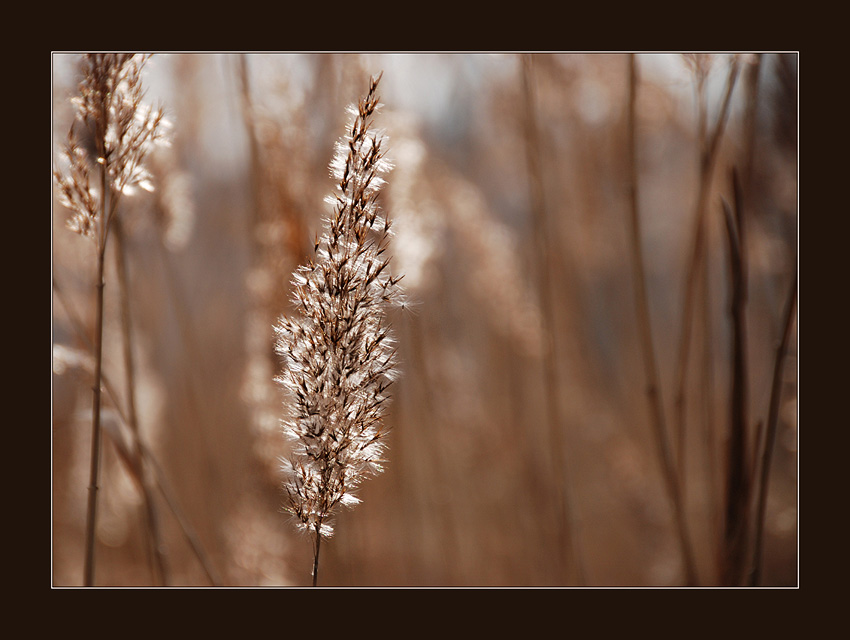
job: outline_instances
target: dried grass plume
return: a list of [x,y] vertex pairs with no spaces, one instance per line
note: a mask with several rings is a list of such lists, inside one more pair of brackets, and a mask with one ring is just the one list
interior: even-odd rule
[[277,352],[283,359],[283,372],[277,379],[288,391],[292,401],[290,416],[282,425],[292,444],[292,456],[283,464],[289,509],[302,529],[316,533],[316,564],[320,537],[332,535],[331,515],[337,505],[353,505],[360,501],[353,493],[364,477],[381,471],[385,434],[386,389],[396,377],[394,345],[386,315],[389,306],[401,302],[400,277],[392,276],[386,251],[390,235],[390,222],[380,213],[377,201],[384,175],[391,168],[384,156],[385,136],[372,130],[372,117],[379,106],[376,91],[380,77],[371,79],[368,95],[349,110],[353,116],[345,137],[338,142],[330,169],[338,184],[338,193],[327,200],[335,207],[315,248],[315,259],[293,273],[294,298],[300,317],[281,318],[277,326]]

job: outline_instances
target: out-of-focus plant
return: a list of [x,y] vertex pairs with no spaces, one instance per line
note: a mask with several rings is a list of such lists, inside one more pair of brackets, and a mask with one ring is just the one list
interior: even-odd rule
[[166,142],[167,125],[162,107],[154,108],[144,103],[142,71],[150,55],[100,53],[84,55],[84,74],[79,93],[73,100],[77,113],[63,150],[65,166],[53,170],[61,203],[73,212],[68,224],[69,229],[94,241],[97,256],[96,287],[95,367],[93,391],[91,462],[86,527],[86,552],[84,585],[94,585],[95,562],[94,557],[101,432],[101,400],[103,336],[104,265],[109,231],[114,222],[122,196],[131,194],[138,188],[153,190],[151,177],[145,166],[145,160],[153,145]]

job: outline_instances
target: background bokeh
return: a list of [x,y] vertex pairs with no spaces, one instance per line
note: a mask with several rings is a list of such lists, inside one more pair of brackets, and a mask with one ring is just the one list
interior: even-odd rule
[[[279,369],[271,326],[289,307],[291,271],[309,257],[334,187],[327,167],[347,118],[345,108],[366,92],[369,76],[383,72],[378,127],[386,130],[393,164],[381,204],[395,225],[392,265],[413,304],[392,317],[403,377],[393,386],[386,471],[362,484],[359,506],[338,514],[335,537],[322,545],[320,584],[328,586],[672,586],[685,584],[680,550],[653,432],[639,339],[629,239],[628,54],[345,54],[171,53],[154,55],[145,70],[149,101],[163,103],[172,126],[172,146],[157,150],[148,160],[158,189],[123,200],[122,212],[138,421],[157,485],[151,488],[169,586],[309,585],[313,543],[285,515],[278,458],[288,452],[278,424],[287,400],[273,380]],[[660,386],[701,585],[721,585],[719,569],[732,372],[729,256],[721,198],[732,201],[731,167],[744,175],[746,208],[748,412],[751,434],[767,420],[775,353],[788,289],[797,268],[797,55],[637,55],[637,167],[649,304]],[[52,556],[53,586],[82,585],[92,397],[89,341],[94,330],[95,262],[92,244],[65,228],[69,212],[53,199]],[[114,392],[105,395],[96,583],[115,586],[162,585],[152,563],[140,485],[117,445],[126,434],[127,393],[114,244],[111,240],[106,279],[105,374]],[[763,585],[797,585],[797,372],[795,327],[786,361],[765,521]],[[706,206],[706,270],[698,291],[686,389],[686,419],[681,430],[673,417],[685,289],[700,180],[699,104],[711,128],[717,120],[733,63],[739,67]],[[71,128],[80,75],[79,54],[52,56],[54,154]],[[705,92],[696,92],[698,73],[705,73]]]

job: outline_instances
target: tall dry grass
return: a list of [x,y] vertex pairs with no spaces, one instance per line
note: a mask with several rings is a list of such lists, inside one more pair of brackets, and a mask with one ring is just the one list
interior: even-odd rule
[[[157,190],[121,201],[121,252],[112,227],[104,273],[102,424],[104,435],[95,544],[98,585],[310,585],[316,528],[305,537],[290,525],[279,462],[303,451],[280,431],[281,409],[294,397],[273,381],[284,363],[275,352],[275,320],[301,316],[291,274],[309,261],[323,232],[322,198],[341,182],[326,171],[337,133],[346,127],[344,106],[358,98],[377,69],[383,69],[381,122],[389,137],[381,146],[395,166],[380,199],[395,232],[384,257],[404,279],[409,311],[390,313],[401,380],[385,410],[385,470],[359,486],[357,509],[336,509],[332,544],[321,544],[321,586],[663,586],[747,584],[794,586],[797,580],[796,257],[796,67],[794,54],[713,55],[700,76],[681,55],[597,54],[498,55],[272,54],[157,54],[146,66],[149,91],[167,105],[175,123],[172,148],[145,157]],[[58,189],[54,209],[53,584],[83,585],[96,326],[95,268],[88,239],[67,232]],[[75,116],[67,100],[78,92],[77,55],[55,56],[54,127],[62,138]],[[339,398],[340,385],[330,395],[308,386],[313,399]],[[743,432],[743,455],[734,454],[732,434]],[[735,490],[734,472],[746,479],[747,492]],[[699,260],[692,269],[696,234],[701,227]],[[684,319],[690,323],[683,369]]]

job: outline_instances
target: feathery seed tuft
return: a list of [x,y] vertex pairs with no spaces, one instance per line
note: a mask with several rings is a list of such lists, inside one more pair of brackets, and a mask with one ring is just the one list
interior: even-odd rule
[[315,260],[299,268],[293,275],[294,299],[301,317],[279,319],[276,350],[284,359],[283,373],[276,379],[289,391],[292,400],[291,415],[282,425],[293,446],[291,458],[282,462],[290,509],[301,527],[327,537],[333,534],[330,518],[337,504],[350,506],[360,502],[353,493],[365,476],[381,472],[386,430],[383,423],[389,385],[396,377],[394,343],[386,317],[387,306],[401,302],[400,277],[392,276],[386,251],[390,235],[390,222],[381,215],[377,201],[384,175],[391,167],[385,156],[385,136],[372,130],[372,117],[379,106],[376,91],[380,77],[371,79],[369,92],[351,112],[353,117],[331,163],[331,174],[338,182],[338,193],[332,197],[333,213],[315,247]]

